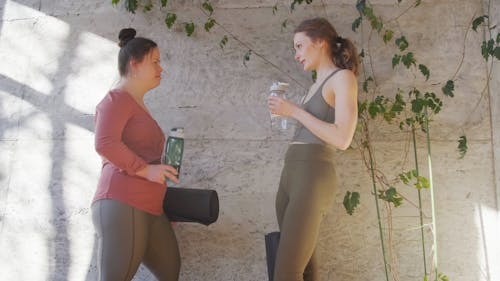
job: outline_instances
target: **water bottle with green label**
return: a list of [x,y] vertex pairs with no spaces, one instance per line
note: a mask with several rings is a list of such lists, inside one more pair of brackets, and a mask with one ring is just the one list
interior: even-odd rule
[[164,153],[162,157],[162,163],[174,167],[178,173],[178,177],[180,177],[181,162],[183,157],[184,139],[184,128],[181,127],[171,128],[169,135],[165,144]]

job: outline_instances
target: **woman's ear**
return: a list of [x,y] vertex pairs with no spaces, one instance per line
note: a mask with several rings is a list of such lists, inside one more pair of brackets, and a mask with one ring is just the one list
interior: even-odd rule
[[128,66],[128,74],[129,72],[130,76],[135,77],[137,76],[138,66],[138,64],[136,60],[132,59],[130,59]]
[[318,39],[317,42],[316,42],[319,48],[323,49],[328,47],[328,45],[326,41],[327,40],[322,39]]

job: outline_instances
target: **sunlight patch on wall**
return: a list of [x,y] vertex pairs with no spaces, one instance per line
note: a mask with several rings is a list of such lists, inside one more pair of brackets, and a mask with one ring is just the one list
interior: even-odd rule
[[498,210],[479,204],[475,207],[477,215],[475,219],[477,228],[481,232],[476,259],[478,260],[481,267],[480,272],[482,273],[477,280],[500,280],[500,256],[500,242],[499,238],[500,230],[500,219]]
[[3,229],[0,241],[0,260],[2,260],[0,272],[9,276],[2,275],[2,280],[42,280],[50,267],[50,261],[47,257],[51,257],[47,240],[55,235],[54,230],[50,222],[52,215],[52,202],[51,195],[48,189],[51,172],[50,157],[52,146],[51,141],[39,140],[18,140],[13,151],[13,156],[17,160],[12,163],[10,174],[9,193],[4,205],[5,215],[2,219]]
[[68,79],[65,95],[65,102],[70,106],[79,110],[84,113],[94,114],[96,105],[113,86],[119,79],[117,67],[117,59],[119,48],[116,43],[92,33],[85,32],[80,34],[75,56],[72,61],[72,72]]
[[69,28],[68,24],[55,18],[46,15],[38,11],[12,1],[6,1],[4,8],[3,22],[2,31],[0,35],[0,74],[10,78],[35,90],[43,94],[47,94],[51,92],[53,88],[53,82],[51,78],[58,69],[59,56],[64,53],[65,44],[62,44],[69,34]]
[[101,160],[94,148],[94,140],[93,133],[79,126],[68,123],[66,125],[66,139],[64,146],[65,155],[63,168],[64,204],[71,211],[67,214],[68,218],[67,220],[68,240],[71,241],[69,250],[71,262],[69,272],[68,280],[77,280],[86,274],[94,256],[93,250],[94,244],[94,228],[91,219],[90,206],[96,188],[101,166]]

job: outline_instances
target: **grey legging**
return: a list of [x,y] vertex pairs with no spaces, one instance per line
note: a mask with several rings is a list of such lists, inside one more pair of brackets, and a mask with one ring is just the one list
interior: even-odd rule
[[98,245],[97,254],[98,280],[103,281],[118,281],[131,280],[142,262],[161,281],[177,281],[180,269],[180,256],[177,241],[171,225],[165,215],[156,216],[138,210],[128,205],[112,200],[98,200],[92,206],[92,218],[97,234],[97,241]]
[[285,164],[281,176],[278,192],[276,198],[276,209],[278,222],[281,232],[279,245],[275,264],[274,281],[314,281],[319,280],[317,261],[315,255],[315,250],[321,222],[325,214],[334,201],[335,194],[336,178],[334,164],[334,150],[319,144],[291,144],[285,156]]

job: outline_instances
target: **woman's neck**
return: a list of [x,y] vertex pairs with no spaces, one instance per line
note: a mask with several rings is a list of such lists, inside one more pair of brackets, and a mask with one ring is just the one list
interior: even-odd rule
[[119,83],[117,88],[122,90],[129,94],[136,102],[139,106],[143,108],[146,112],[150,112],[149,111],[146,107],[144,101],[144,95],[146,94],[147,90],[146,90],[138,84],[133,82],[133,81],[126,79]]
[[330,60],[323,60],[320,64],[316,69],[317,75],[317,77],[316,81],[320,81],[321,82],[329,75],[335,70],[339,68]]
[[146,92],[146,90],[138,84],[133,81],[126,79],[124,80],[123,80],[118,84],[118,88],[125,91],[130,95],[138,102],[143,105],[143,99]]

